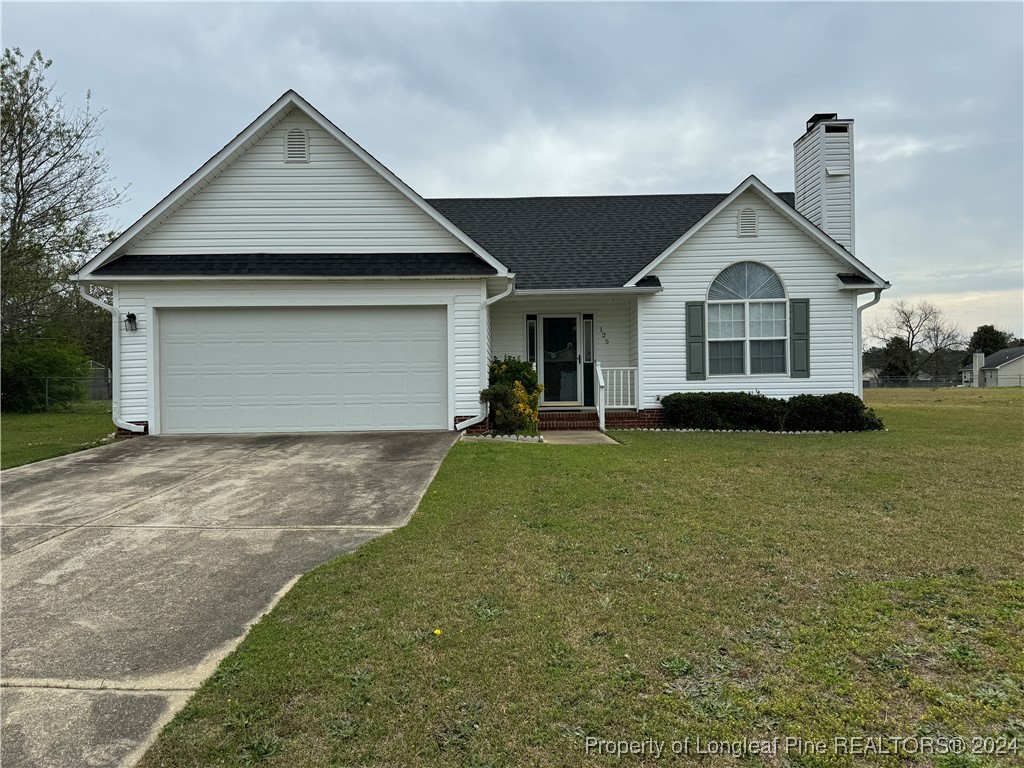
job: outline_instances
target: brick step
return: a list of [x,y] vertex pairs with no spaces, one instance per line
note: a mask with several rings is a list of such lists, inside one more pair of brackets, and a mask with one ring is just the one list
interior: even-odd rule
[[539,416],[539,431],[574,430],[597,430],[599,422],[596,412],[541,412]]

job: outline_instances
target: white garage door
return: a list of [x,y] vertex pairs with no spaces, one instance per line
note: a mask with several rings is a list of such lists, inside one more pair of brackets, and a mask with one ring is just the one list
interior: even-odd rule
[[206,433],[448,429],[446,310],[442,307],[370,307],[352,308],[165,309],[159,311],[160,428],[163,433]]

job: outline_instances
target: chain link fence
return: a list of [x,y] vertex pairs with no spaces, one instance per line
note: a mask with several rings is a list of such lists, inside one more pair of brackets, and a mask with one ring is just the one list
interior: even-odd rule
[[944,388],[961,386],[962,382],[961,376],[956,376],[923,378],[909,377],[880,377],[864,381],[865,388]]
[[112,383],[106,372],[99,372],[91,376],[73,378],[61,377],[3,378],[3,390],[0,394],[0,405],[4,412],[43,413],[65,412],[86,413],[102,413],[111,411]]
[[[864,381],[865,388],[927,388],[970,387],[970,380],[966,381],[960,376],[951,376],[947,377],[935,377],[924,379],[900,377],[881,377]],[[993,387],[1024,387],[1024,376],[984,371],[981,386],[986,388]]]

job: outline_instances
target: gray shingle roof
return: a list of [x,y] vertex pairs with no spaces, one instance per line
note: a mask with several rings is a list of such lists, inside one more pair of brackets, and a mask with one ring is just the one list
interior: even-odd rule
[[[621,287],[685,233],[725,198],[728,194],[681,194],[667,195],[459,199],[433,199],[428,202],[517,275],[517,289],[573,289]],[[790,206],[794,206],[793,193],[780,193],[780,198]]]
[[984,368],[995,368],[1024,356],[1024,346],[1008,348],[998,351],[986,356],[984,364]]
[[[621,287],[728,196],[719,194],[451,199],[428,200],[432,206],[517,275],[517,289],[580,289]],[[495,270],[472,254],[259,254],[126,255],[95,269],[98,276],[161,275],[234,275],[355,277],[387,276],[402,277],[448,275],[481,276],[495,274]],[[779,193],[780,199],[793,207],[793,193]]]

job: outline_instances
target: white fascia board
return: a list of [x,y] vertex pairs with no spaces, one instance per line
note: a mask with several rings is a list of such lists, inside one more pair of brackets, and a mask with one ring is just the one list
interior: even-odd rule
[[625,287],[635,287],[638,281],[652,273],[655,268],[744,192],[752,190],[777,212],[835,256],[863,273],[875,283],[874,288],[886,289],[891,285],[850,254],[845,248],[823,232],[783,201],[769,188],[755,176],[751,175],[738,186],[716,206],[627,283]]
[[116,255],[120,249],[181,204],[194,197],[210,178],[227,168],[241,152],[250,148],[293,109],[298,109],[367,165],[449,233],[497,271],[499,277],[509,274],[506,267],[430,205],[419,195],[293,90],[289,90],[222,149],[99,253],[80,268],[76,274],[83,278]]

